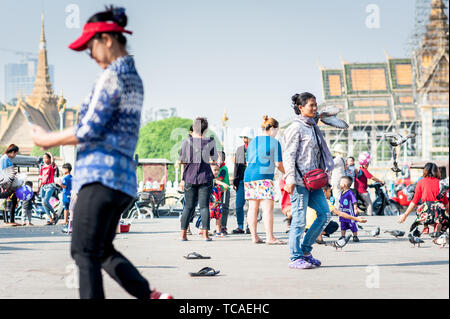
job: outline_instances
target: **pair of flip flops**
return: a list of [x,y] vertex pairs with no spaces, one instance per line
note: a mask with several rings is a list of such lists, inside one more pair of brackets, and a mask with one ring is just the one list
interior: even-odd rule
[[[191,272],[188,274],[192,277],[208,277],[215,276],[221,272],[216,270],[210,267],[205,267],[200,270],[196,272]],[[185,256],[182,256],[186,259],[191,260],[196,260],[211,259],[211,257],[209,256],[203,256],[200,254],[196,252],[192,252]]]

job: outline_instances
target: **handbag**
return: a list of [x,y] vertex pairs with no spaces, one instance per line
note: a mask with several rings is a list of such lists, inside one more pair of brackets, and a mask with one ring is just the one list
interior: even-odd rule
[[[325,170],[318,168],[310,171],[304,175],[303,175],[298,167],[297,162],[296,163],[296,168],[303,180],[304,184],[308,191],[313,191],[318,190],[322,188],[327,185],[329,181],[329,177]],[[321,161],[323,161],[323,155],[321,146],[318,139],[314,128],[313,127],[315,137],[316,137],[317,144],[320,150],[321,157]]]

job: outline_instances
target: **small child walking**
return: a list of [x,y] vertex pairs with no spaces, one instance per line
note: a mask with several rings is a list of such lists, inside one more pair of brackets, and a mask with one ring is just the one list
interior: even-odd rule
[[67,225],[68,223],[69,211],[69,207],[71,199],[72,183],[72,174],[71,176],[72,167],[70,163],[67,163],[62,166],[64,175],[62,182],[60,185],[63,189],[62,196],[62,201],[64,208],[64,221],[62,225]]
[[224,151],[218,151],[220,164],[219,167],[220,168],[218,176],[216,179],[221,182],[226,184],[226,188],[225,186],[221,187],[223,188],[222,197],[221,195],[222,211],[223,211],[221,221],[221,231],[224,235],[228,235],[227,226],[228,217],[229,213],[230,195],[230,182],[228,169],[225,163],[226,159],[226,155]]
[[[22,226],[26,226],[26,223],[28,219],[28,226],[34,226],[32,223],[32,213],[33,205],[35,205],[35,197],[33,192],[33,196],[28,200],[23,201],[22,204],[22,222],[23,220]],[[28,181],[24,184],[26,185],[33,189],[33,183],[30,181]]]
[[286,233],[289,233],[292,219],[292,208],[290,196],[289,193],[283,188],[287,185],[284,179],[280,179],[279,184],[280,189],[281,193],[281,211],[284,216],[286,216],[285,221],[287,225],[287,228]]
[[[340,181],[340,188],[342,192],[340,200],[340,211],[346,213],[351,216],[357,217],[357,208],[356,204],[357,202],[356,198],[354,194],[350,188],[353,182],[352,178],[348,176],[343,176]],[[340,216],[341,234],[341,238],[345,238],[346,231],[351,230],[353,234],[353,241],[359,243],[357,222]]]
[[210,166],[214,176],[214,183],[211,194],[211,199],[209,207],[210,207],[210,219],[216,219],[216,237],[225,237],[226,235],[222,228],[223,206],[222,198],[224,193],[229,186],[220,180],[218,179],[220,170],[220,166],[213,164]]
[[[368,221],[363,217],[355,217],[351,215],[338,210],[334,206],[329,199],[332,197],[332,185],[328,184],[322,188],[323,191],[327,200],[329,207],[330,211],[332,214],[348,220],[351,220],[362,223],[366,223]],[[331,237],[329,236],[339,229],[339,224],[333,221],[330,221],[316,241],[316,243],[321,244],[325,243],[322,236]],[[317,212],[309,207],[307,209],[307,224],[306,228],[309,229],[317,217]]]

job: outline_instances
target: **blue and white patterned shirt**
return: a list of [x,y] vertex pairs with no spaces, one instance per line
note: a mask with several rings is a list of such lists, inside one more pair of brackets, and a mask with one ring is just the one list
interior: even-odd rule
[[141,113],[143,102],[143,83],[135,68],[134,59],[130,56],[125,56],[114,61],[102,72],[90,94],[80,108],[78,123],[75,129],[75,135],[79,141],[74,174],[73,188],[76,193],[85,185],[97,182],[112,189],[121,191],[135,198],[137,190],[136,164],[133,157],[137,143],[140,126]]

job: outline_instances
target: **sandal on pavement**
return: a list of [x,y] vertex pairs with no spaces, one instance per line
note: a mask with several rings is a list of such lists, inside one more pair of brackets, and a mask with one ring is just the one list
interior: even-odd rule
[[211,259],[211,257],[207,256],[203,256],[195,252],[191,252],[193,253],[190,253],[186,256],[182,256],[186,259]]
[[197,272],[188,274],[192,277],[203,277],[203,276],[207,277],[211,276],[215,276],[221,272],[219,271],[217,271],[210,267],[205,267],[203,268]]
[[257,244],[263,244],[266,242],[262,240],[258,240],[258,241],[252,243]]

